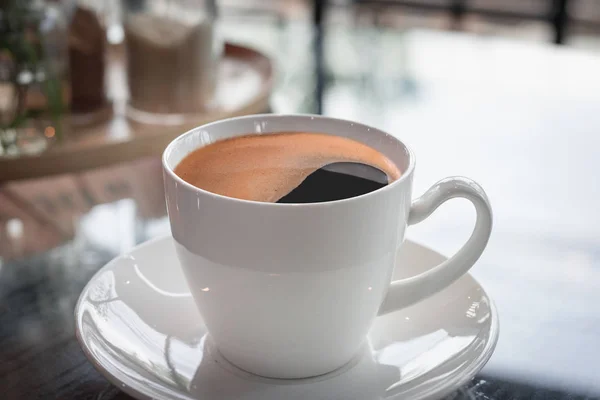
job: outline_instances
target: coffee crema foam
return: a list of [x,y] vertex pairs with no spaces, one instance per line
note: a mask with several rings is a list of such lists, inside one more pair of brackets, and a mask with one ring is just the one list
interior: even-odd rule
[[319,133],[301,132],[282,132],[271,134],[255,134],[225,139],[200,148],[187,155],[175,168],[175,172],[180,178],[194,186],[217,194],[240,199],[264,202],[276,202],[300,185],[306,177],[322,167],[335,162],[359,162],[376,167],[386,173],[390,183],[401,177],[401,171],[393,162],[380,152],[360,142],[343,137]]

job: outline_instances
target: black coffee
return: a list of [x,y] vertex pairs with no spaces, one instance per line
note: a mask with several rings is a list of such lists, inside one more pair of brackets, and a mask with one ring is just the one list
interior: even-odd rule
[[319,169],[307,177],[302,183],[281,199],[276,203],[315,203],[332,201],[345,199],[366,194],[386,186],[387,185],[360,177],[346,174]]
[[350,175],[323,170],[324,166],[340,163],[356,163],[372,166],[380,170],[392,182],[401,176],[401,172],[393,162],[380,152],[360,142],[348,138],[320,133],[302,132],[283,132],[270,134],[242,136],[219,141],[200,148],[187,155],[175,168],[175,173],[192,185],[221,195],[252,201],[290,203],[312,203],[344,199],[367,193],[382,187],[382,185],[356,176],[365,176],[360,174]]

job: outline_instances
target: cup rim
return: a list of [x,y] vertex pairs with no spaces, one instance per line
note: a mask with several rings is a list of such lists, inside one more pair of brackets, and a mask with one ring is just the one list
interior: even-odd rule
[[[380,129],[361,123],[345,119],[329,117],[313,114],[276,114],[254,114],[243,116],[223,119],[198,126],[183,133],[171,141],[164,150],[161,158],[163,169],[177,184],[195,192],[223,201],[227,201],[244,205],[252,205],[262,207],[295,208],[309,208],[327,207],[340,204],[346,204],[366,199],[392,190],[401,184],[411,176],[415,167],[415,156],[411,149],[402,141],[396,137]],[[195,186],[185,181],[176,174],[167,161],[167,157],[176,146],[187,137],[195,133],[197,130],[209,128],[214,125],[232,121],[248,119],[272,119],[291,118],[289,117],[326,120],[337,122],[357,125],[366,130],[373,130],[391,137],[403,146],[409,157],[408,167],[397,180],[383,187],[361,195],[338,200],[313,203],[277,203],[265,202],[235,198],[215,193],[209,191]]]

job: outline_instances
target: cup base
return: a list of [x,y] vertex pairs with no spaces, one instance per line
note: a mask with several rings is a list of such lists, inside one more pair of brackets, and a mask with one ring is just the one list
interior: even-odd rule
[[285,374],[280,373],[276,374],[272,374],[252,371],[233,362],[218,348],[210,335],[206,335],[205,348],[211,358],[228,371],[241,377],[247,377],[258,378],[267,383],[281,383],[287,381],[292,381],[296,383],[300,381],[313,382],[329,379],[342,374],[351,369],[360,362],[363,358],[371,355],[371,350],[370,345],[366,341],[361,345],[360,349],[351,359],[339,366],[332,369],[329,369],[323,372],[309,375]]

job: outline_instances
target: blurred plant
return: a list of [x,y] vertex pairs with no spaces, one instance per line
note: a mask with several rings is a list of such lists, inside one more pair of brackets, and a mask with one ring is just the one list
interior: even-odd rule
[[[46,49],[44,45],[44,34],[42,27],[45,21],[45,11],[46,3],[42,0],[0,0],[0,83],[5,88],[0,94],[5,99],[0,98],[0,153],[9,147],[14,146],[18,135],[18,129],[23,127],[30,119],[35,118],[48,113],[53,123],[55,136],[59,141],[62,137],[61,116],[65,109],[63,98],[61,81],[50,66],[46,56]],[[27,100],[28,93],[33,85],[39,85],[46,100],[43,108],[28,107]]]

